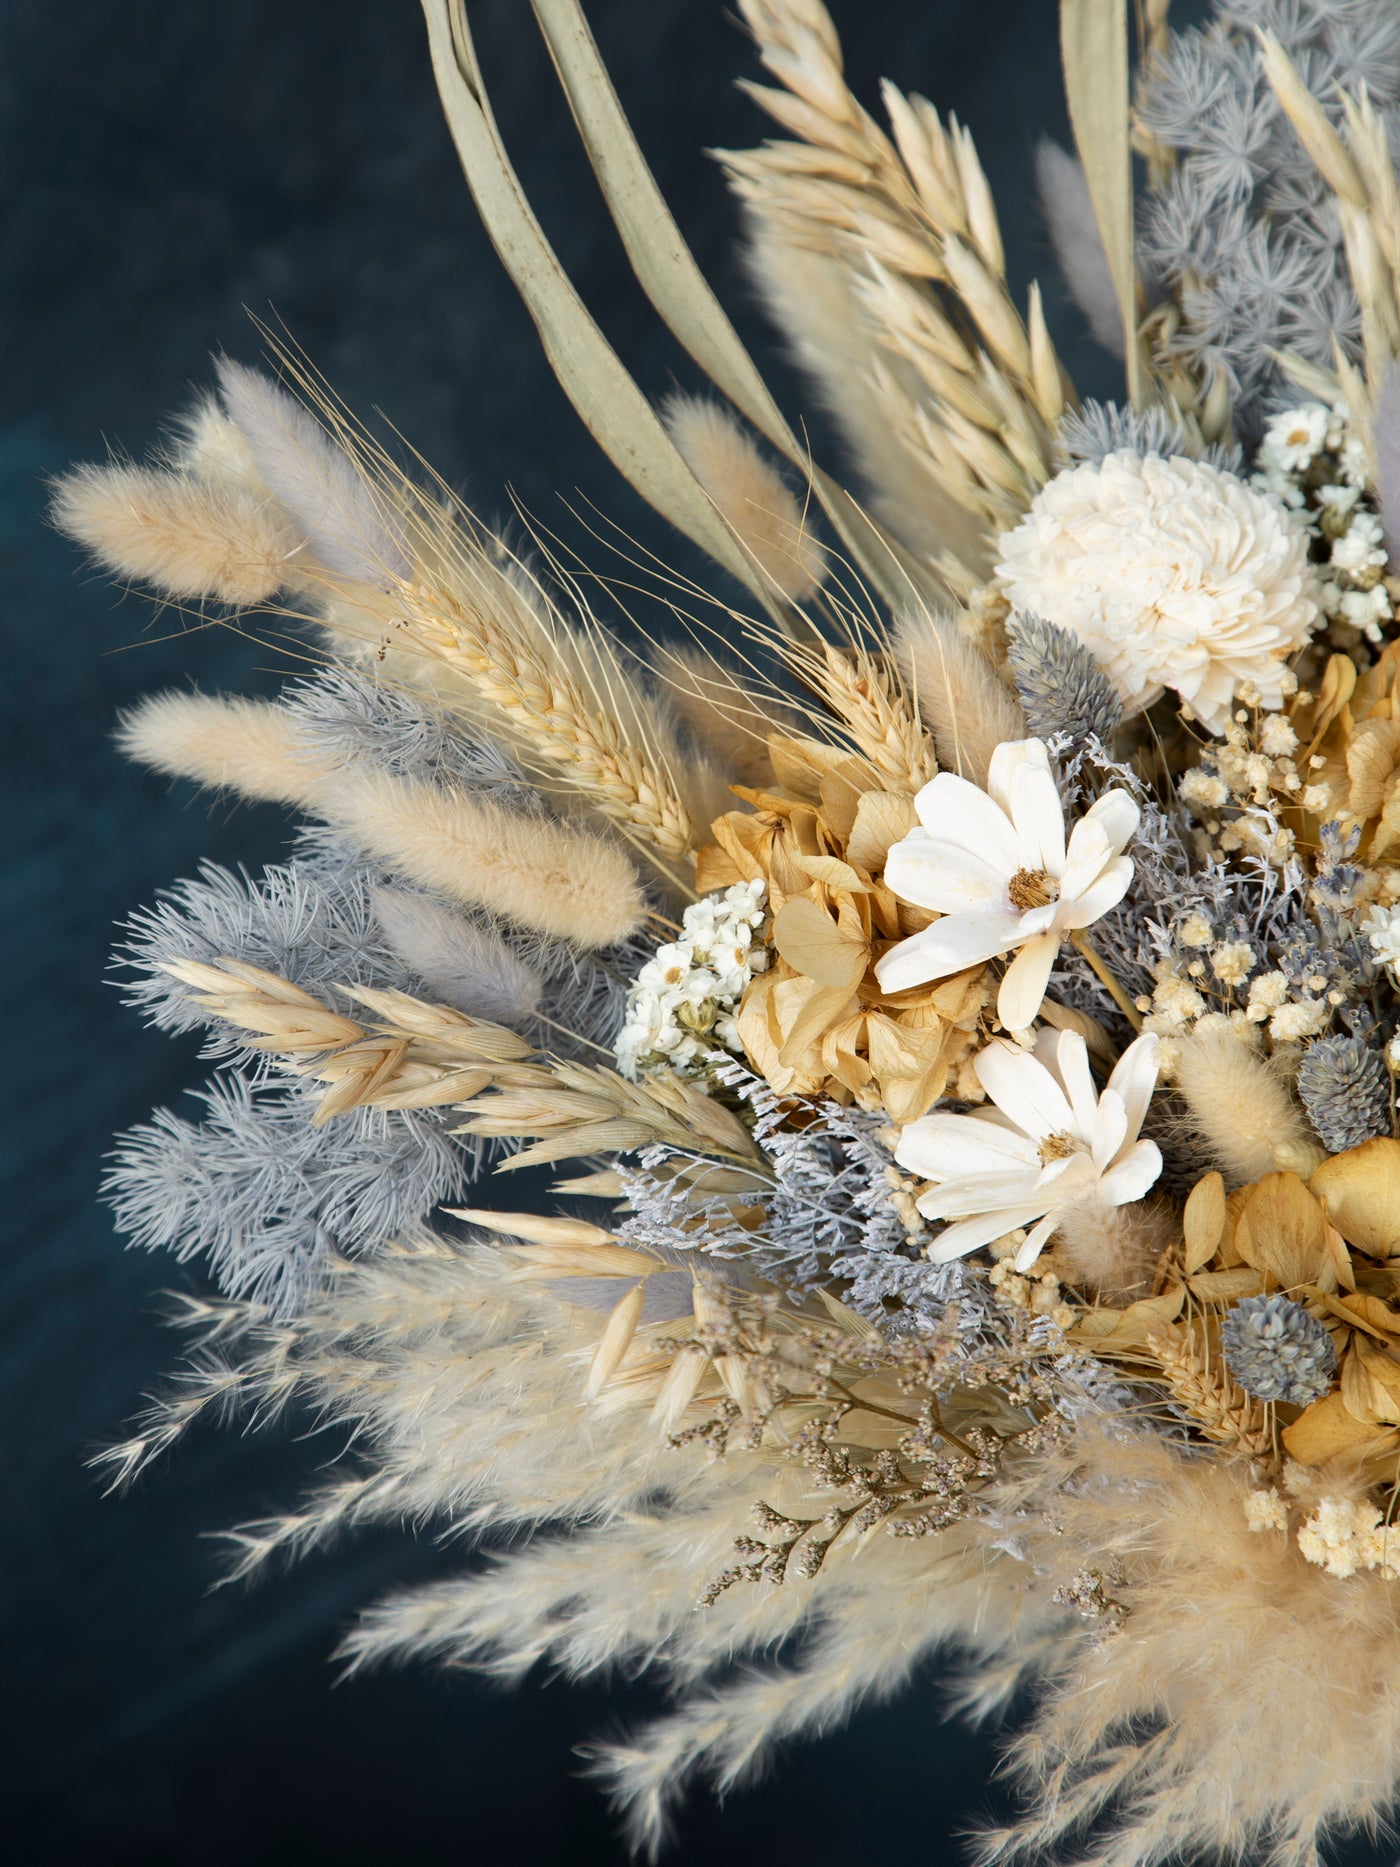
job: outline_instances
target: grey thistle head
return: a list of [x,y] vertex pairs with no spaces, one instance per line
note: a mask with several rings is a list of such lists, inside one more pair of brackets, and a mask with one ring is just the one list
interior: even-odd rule
[[1391,1133],[1389,1077],[1380,1054],[1361,1037],[1328,1036],[1309,1046],[1298,1070],[1298,1091],[1313,1125],[1327,1149],[1334,1154],[1360,1145],[1368,1139]]
[[1323,1396],[1329,1390],[1338,1357],[1325,1327],[1296,1302],[1281,1294],[1243,1298],[1231,1310],[1222,1327],[1221,1336],[1227,1367],[1239,1386],[1256,1399],[1304,1405]]
[[1063,732],[1078,742],[1093,734],[1107,747],[1122,718],[1122,705],[1109,680],[1088,649],[1074,634],[1030,612],[1015,612],[1008,623],[1008,656],[1015,685],[1032,735],[1044,739]]

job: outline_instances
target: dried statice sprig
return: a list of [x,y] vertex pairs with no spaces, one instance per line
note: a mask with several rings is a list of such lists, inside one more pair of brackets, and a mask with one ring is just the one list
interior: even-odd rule
[[1298,1072],[1297,1089],[1312,1122],[1328,1151],[1338,1153],[1391,1131],[1391,1094],[1389,1077],[1381,1053],[1361,1036],[1335,1036],[1322,1038],[1308,1047]]
[[1122,702],[1093,655],[1076,635],[1038,616],[1017,611],[1007,623],[1008,660],[1031,735],[1048,740],[1062,733],[1077,743],[1092,738],[1108,747],[1123,716]]
[[1353,361],[1360,353],[1360,309],[1345,264],[1341,225],[1334,202],[1263,74],[1255,29],[1276,34],[1321,106],[1339,123],[1338,85],[1353,93],[1363,84],[1394,138],[1400,119],[1400,18],[1389,8],[1326,0],[1217,0],[1210,27],[1172,35],[1165,53],[1149,62],[1137,101],[1145,129],[1177,159],[1163,191],[1145,201],[1138,252],[1150,279],[1174,293],[1182,315],[1165,342],[1206,382],[1221,377],[1230,385],[1239,431],[1256,436],[1281,377],[1272,352],[1289,349],[1322,368],[1332,367],[1334,340]]
[[451,1135],[452,1119],[439,1111],[354,1110],[325,1127],[313,1123],[317,1094],[312,1086],[272,1084],[229,1070],[195,1093],[208,1113],[193,1123],[163,1109],[120,1139],[102,1189],[121,1229],[139,1249],[171,1251],[180,1262],[202,1256],[221,1289],[281,1317],[296,1313],[319,1285],[333,1256],[370,1250],[425,1229],[436,1207],[461,1195],[476,1169],[473,1151]]
[[1300,1304],[1282,1294],[1245,1297],[1231,1308],[1221,1328],[1221,1339],[1229,1371],[1244,1391],[1259,1400],[1304,1406],[1329,1391],[1337,1363],[1336,1351],[1325,1327]]

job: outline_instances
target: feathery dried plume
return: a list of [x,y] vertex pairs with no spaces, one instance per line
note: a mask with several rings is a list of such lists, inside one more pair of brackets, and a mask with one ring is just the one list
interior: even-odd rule
[[1008,622],[1008,660],[1030,733],[1044,740],[1062,732],[1078,743],[1093,735],[1107,748],[1122,719],[1122,704],[1104,672],[1085,645],[1069,631],[1028,612],[1014,612]]
[[399,889],[377,888],[372,891],[373,914],[388,946],[419,980],[431,998],[471,1016],[515,1027],[525,1026],[541,1008],[544,986],[541,975],[516,955],[492,927],[467,919],[433,897],[407,893]]
[[432,1111],[352,1110],[334,1124],[315,1125],[316,1094],[309,1086],[266,1083],[226,1071],[195,1095],[206,1105],[205,1119],[192,1124],[163,1109],[119,1139],[102,1189],[118,1227],[138,1249],[171,1251],[181,1262],[202,1256],[223,1289],[281,1317],[300,1311],[328,1275],[338,1254],[371,1251],[420,1231],[444,1201],[459,1197],[472,1176],[474,1154],[451,1136],[443,1117]]
[[1304,1406],[1328,1393],[1337,1363],[1336,1350],[1323,1324],[1283,1293],[1244,1297],[1229,1310],[1221,1329],[1221,1341],[1231,1375],[1246,1393],[1264,1402],[1283,1402]]
[[1391,1134],[1391,1099],[1389,1078],[1380,1054],[1362,1037],[1333,1036],[1317,1040],[1308,1047],[1298,1071],[1297,1089],[1311,1122],[1330,1153],[1338,1154],[1376,1136]]
[[762,573],[783,597],[800,604],[813,595],[825,577],[824,554],[805,522],[803,511],[789,486],[733,412],[715,399],[675,394],[663,408],[666,428],[698,481],[732,527]]
[[281,509],[265,495],[241,486],[212,483],[161,470],[119,465],[101,467],[88,465],[62,476],[55,484],[50,514],[56,526],[119,576],[150,584],[165,594],[184,599],[215,598],[240,607],[267,603],[282,587],[299,537]]
[[117,743],[132,760],[172,776],[187,778],[211,787],[235,789],[254,799],[315,808],[313,801],[335,770],[307,741],[287,709],[275,704],[238,697],[169,692],[149,697],[122,716]]
[[1094,213],[1081,161],[1050,138],[1042,138],[1035,148],[1035,167],[1038,195],[1058,263],[1073,300],[1086,319],[1097,342],[1120,359],[1126,354],[1122,313]]
[[1207,1030],[1180,1040],[1176,1079],[1196,1137],[1228,1178],[1239,1184],[1248,1183],[1282,1167],[1294,1168],[1318,1156],[1302,1111],[1273,1067],[1232,1031]]
[[1016,696],[1005,687],[988,661],[962,631],[956,618],[924,612],[904,618],[898,625],[895,642],[899,667],[920,711],[931,727],[941,766],[984,786],[995,747],[1026,736],[1027,726]]
[[552,938],[594,950],[614,945],[634,935],[649,910],[635,870],[623,849],[586,830],[532,813],[513,811],[470,791],[369,773],[349,776],[305,801],[395,872],[469,907],[480,908]]
[[220,392],[228,416],[246,443],[259,475],[294,524],[319,564],[332,576],[374,586],[409,573],[401,515],[393,510],[383,492],[304,406],[264,374],[224,358],[217,363]]
[[230,785],[255,798],[298,804],[336,827],[395,872],[471,907],[479,907],[554,938],[597,949],[626,939],[640,924],[647,910],[635,870],[621,849],[586,831],[533,812],[516,811],[461,786],[431,785],[373,767],[337,769],[302,728],[293,710],[273,703],[168,694],[143,703],[124,720],[121,741],[128,754],[158,769],[214,785]]

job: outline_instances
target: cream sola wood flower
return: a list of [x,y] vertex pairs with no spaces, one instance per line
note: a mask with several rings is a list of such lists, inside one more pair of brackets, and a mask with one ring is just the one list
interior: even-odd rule
[[1129,794],[1115,789],[1097,800],[1066,838],[1063,811],[1044,743],[1031,739],[1000,744],[991,758],[986,792],[954,774],[941,771],[914,800],[920,824],[889,850],[884,879],[899,898],[943,917],[890,950],[875,968],[882,989],[891,995],[1014,951],[999,991],[997,1013],[1007,1030],[1027,1029],[1038,1014],[1062,938],[1092,924],[1122,899],[1134,876],[1133,860],[1122,853],[1138,828],[1141,813]]
[[1015,1256],[1018,1272],[1033,1263],[1068,1208],[1090,1200],[1114,1207],[1139,1200],[1158,1178],[1163,1163],[1156,1143],[1137,1138],[1158,1077],[1157,1040],[1152,1034],[1137,1038],[1118,1061],[1102,1094],[1096,1093],[1084,1040],[1075,1032],[1042,1031],[1033,1054],[997,1039],[973,1061],[977,1077],[996,1108],[965,1115],[935,1112],[906,1125],[895,1153],[899,1165],[936,1184],[916,1202],[924,1217],[952,1221],[927,1250],[932,1261],[948,1261],[984,1246],[1020,1227],[1032,1226]]
[[1284,659],[1306,644],[1319,614],[1305,528],[1280,500],[1205,462],[1119,451],[1059,474],[1039,492],[1022,522],[1001,536],[997,574],[1011,603],[1073,632],[1092,651],[1131,713],[1143,710],[1170,688],[1210,731],[1223,733],[1237,692],[1245,691],[1269,707],[1279,707],[1289,686]]

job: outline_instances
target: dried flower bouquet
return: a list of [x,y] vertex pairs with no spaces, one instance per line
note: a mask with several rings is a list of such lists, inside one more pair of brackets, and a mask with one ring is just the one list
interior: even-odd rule
[[[674,1685],[675,1713],[595,1759],[647,1849],[687,1771],[735,1782],[773,1739],[821,1727],[946,1643],[966,1658],[965,1706],[985,1715],[1029,1683],[1035,1707],[1008,1743],[1025,1815],[981,1844],[988,1860],[1076,1848],[1121,1867],[1207,1850],[1297,1865],[1392,1804],[1400,1765],[1400,1036],[1400,630],[1389,548],[1400,520],[1400,17],[1390,0],[1220,0],[1205,31],[1170,32],[1163,0],[1140,5],[1134,72],[1125,0],[1062,0],[1062,43],[1076,152],[1040,151],[1048,218],[1070,287],[1126,371],[1121,404],[1079,403],[1056,356],[1034,287],[1022,312],[1007,285],[996,213],[968,131],[888,85],[885,128],[851,95],[821,0],[740,0],[771,85],[748,87],[781,136],[724,158],[768,303],[850,449],[852,491],[814,467],[697,271],[632,140],[575,0],[532,4],[637,277],[718,396],[651,408],[578,300],[524,200],[495,126],[460,0],[426,0],[433,60],[468,182],[566,388],[605,452],[728,579],[680,596],[692,639],[642,658],[606,632],[557,557],[518,549],[389,458],[285,355],[301,393],[230,362],[161,461],[76,469],[57,490],[58,522],[115,572],[180,602],[301,618],[321,664],[274,702],[163,694],[123,722],[128,751],[156,769],[304,811],[293,856],[254,880],[209,867],[131,924],[133,1000],[162,1029],[203,1029],[216,1070],[199,1124],[162,1112],[121,1141],[110,1198],[134,1242],[205,1260],[223,1294],[184,1299],[196,1343],[188,1376],[105,1461],[128,1479],[208,1410],[307,1407],[355,1426],[353,1455],[299,1510],[234,1537],[238,1573],[381,1516],[510,1539],[509,1551],[371,1609],[345,1643],[351,1666],[407,1654],[519,1671],[653,1665]],[[553,1213],[466,1204],[475,1174],[560,1163]]]

